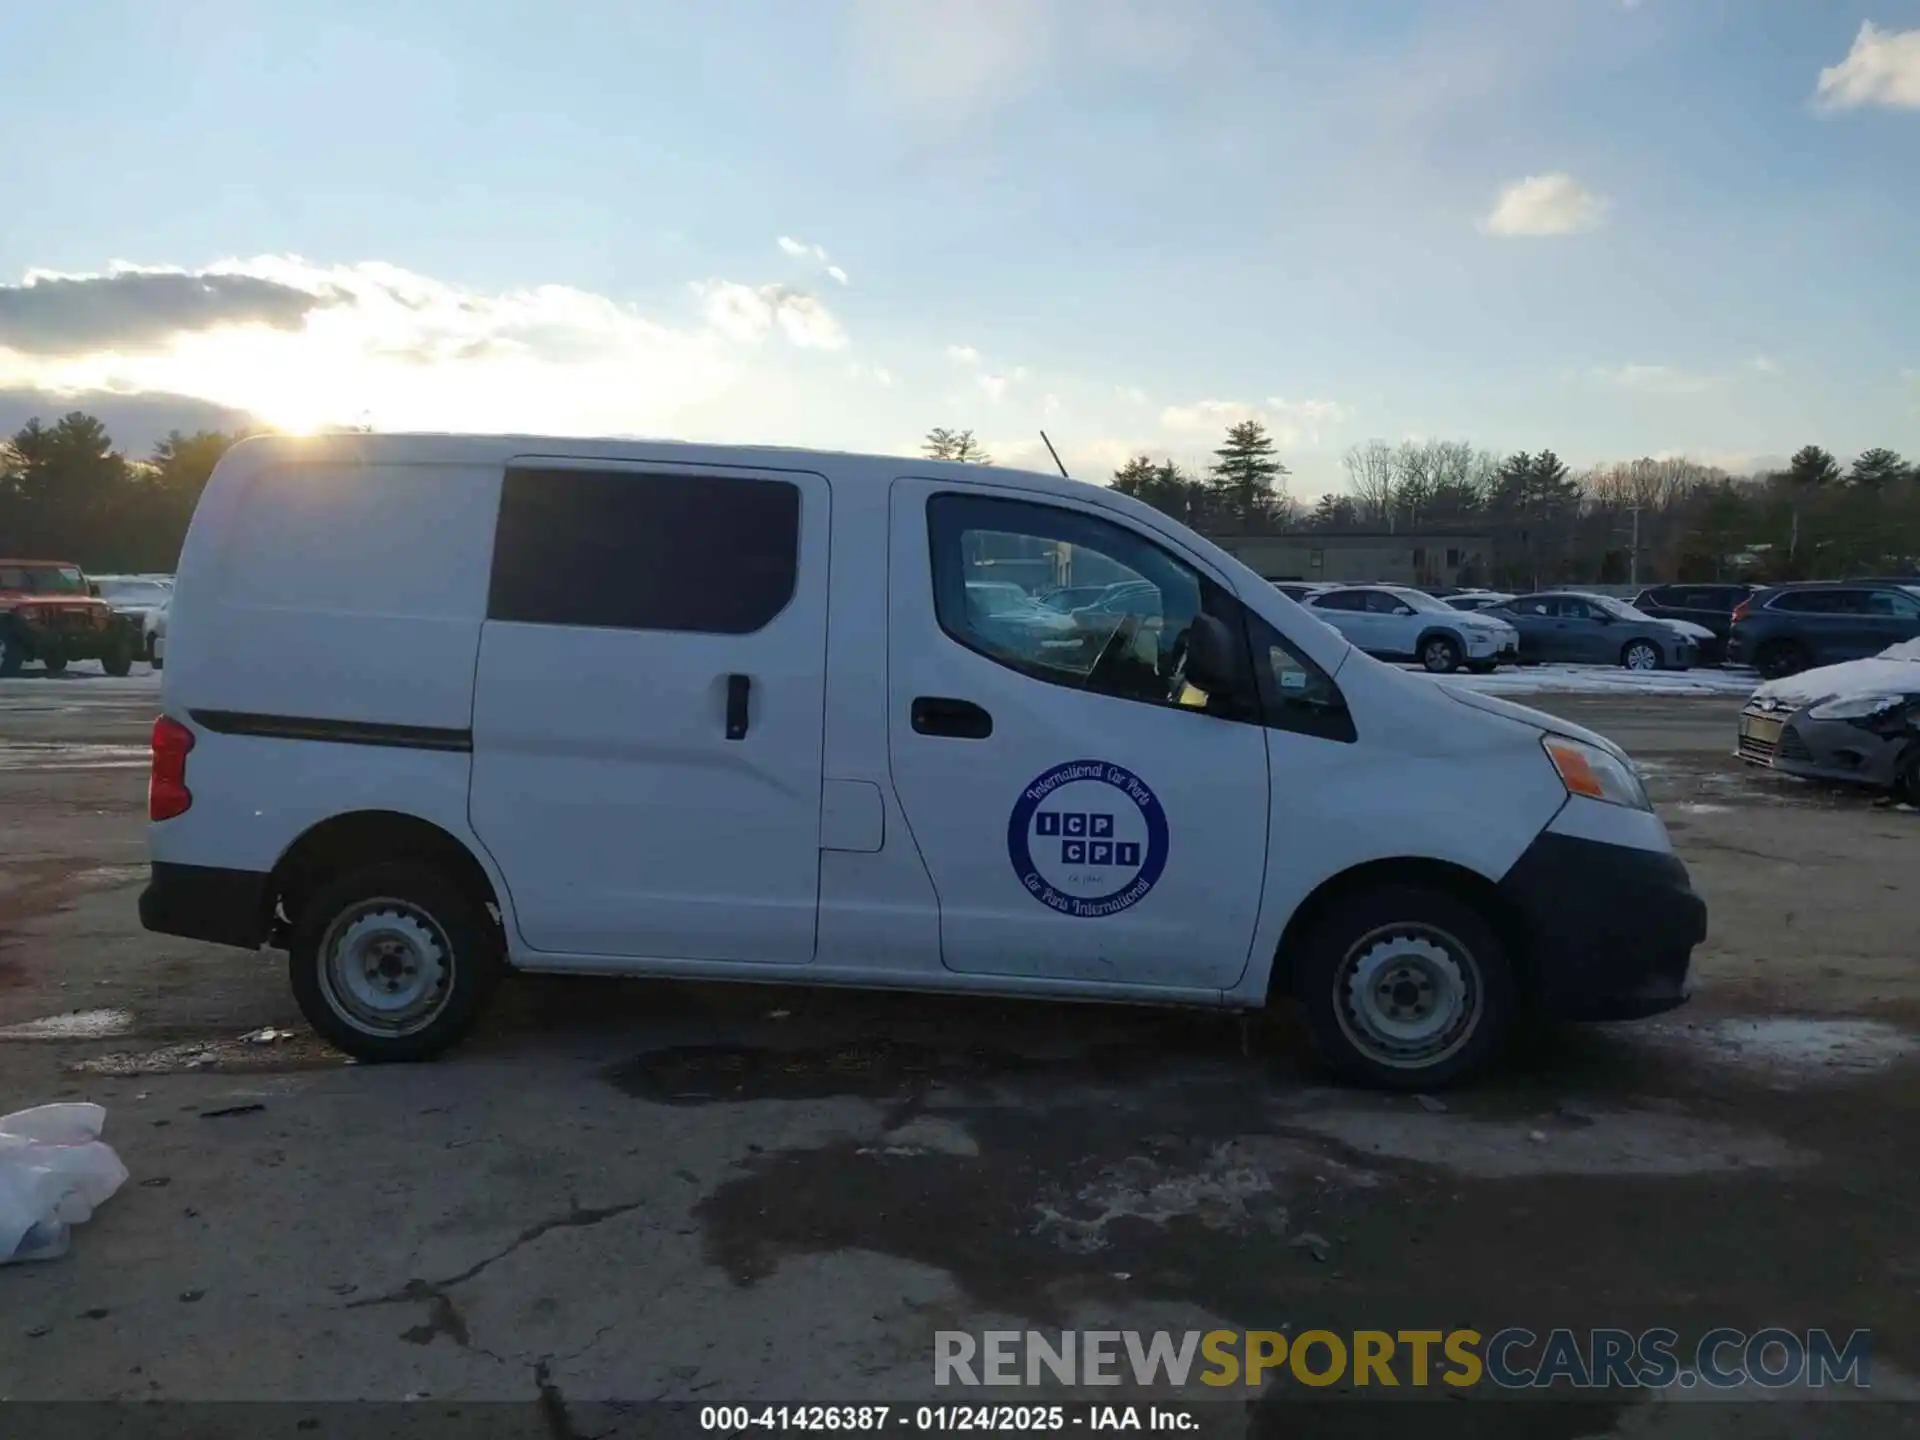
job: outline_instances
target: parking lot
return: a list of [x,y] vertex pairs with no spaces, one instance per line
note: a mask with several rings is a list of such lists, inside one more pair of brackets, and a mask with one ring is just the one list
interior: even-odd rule
[[[1214,1015],[641,982],[518,979],[479,1036],[442,1064],[352,1067],[311,1041],[271,959],[145,934],[134,913],[144,873],[145,736],[158,702],[155,676],[109,679],[88,668],[0,683],[0,1106],[97,1099],[133,1179],[80,1231],[67,1258],[0,1275],[0,1373],[10,1398],[536,1399],[557,1416],[600,1399],[903,1399],[928,1395],[934,1330],[1005,1328],[1399,1328],[1817,1326],[1874,1331],[1874,1389],[1895,1394],[1920,1370],[1920,1241],[1912,1224],[1920,1142],[1920,988],[1914,896],[1920,813],[1740,768],[1730,757],[1739,681],[1561,687],[1519,697],[1605,733],[1632,752],[1712,914],[1692,1004],[1655,1022],[1533,1037],[1492,1080],[1441,1099],[1377,1097],[1331,1087],[1296,1034]],[[1474,1435],[1732,1434],[1724,1407],[1625,1404],[1441,1408]],[[1741,1435],[1906,1434],[1882,1407],[1834,1404],[1739,1421]],[[1376,1434],[1358,1409],[1313,1434]],[[1485,686],[1512,694],[1552,682],[1500,673]],[[1248,1411],[1257,1432],[1287,1403]]]

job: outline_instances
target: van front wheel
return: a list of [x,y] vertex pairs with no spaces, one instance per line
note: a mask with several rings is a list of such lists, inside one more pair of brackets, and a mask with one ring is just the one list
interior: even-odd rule
[[1419,885],[1384,885],[1352,893],[1336,902],[1307,937],[1294,968],[1294,993],[1302,999],[1316,1048],[1333,1068],[1355,1083],[1395,1090],[1435,1090],[1478,1070],[1498,1052],[1515,1014],[1515,994],[1510,963],[1494,930],[1471,905],[1445,890]]
[[413,862],[390,862],[348,872],[319,887],[302,906],[289,938],[292,991],[304,1015],[322,1039],[368,1063],[431,1059],[461,1040],[477,1021],[503,970],[498,941],[482,906],[435,869]]

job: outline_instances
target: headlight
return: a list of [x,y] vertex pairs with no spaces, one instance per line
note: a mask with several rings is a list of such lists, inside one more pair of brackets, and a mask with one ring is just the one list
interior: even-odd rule
[[1550,733],[1542,738],[1542,746],[1569,794],[1639,810],[1648,810],[1652,808],[1641,782],[1629,764],[1599,747]]
[[1819,703],[1808,711],[1809,717],[1818,720],[1845,720],[1869,718],[1905,705],[1911,697],[1900,694],[1878,694],[1835,698]]

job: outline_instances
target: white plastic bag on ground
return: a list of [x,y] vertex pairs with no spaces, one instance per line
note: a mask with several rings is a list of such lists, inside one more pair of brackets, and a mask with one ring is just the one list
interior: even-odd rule
[[67,1251],[69,1227],[83,1222],[128,1179],[128,1172],[111,1147],[99,1139],[105,1120],[104,1108],[92,1103],[58,1103],[0,1117],[0,1263],[56,1258]]

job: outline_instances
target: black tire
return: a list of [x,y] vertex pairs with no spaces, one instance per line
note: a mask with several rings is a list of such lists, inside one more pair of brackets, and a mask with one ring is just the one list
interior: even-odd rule
[[[1431,1091],[1456,1082],[1486,1066],[1503,1047],[1517,1010],[1517,998],[1511,964],[1494,929],[1477,909],[1446,890],[1419,884],[1388,884],[1353,892],[1336,901],[1305,939],[1292,962],[1293,993],[1301,1000],[1316,1049],[1331,1068],[1350,1081],[1369,1087],[1401,1091]],[[1379,1022],[1399,1023],[1380,1007],[1416,1009],[1431,997],[1435,982],[1447,983],[1450,978],[1455,994],[1440,999],[1460,1013],[1423,1042],[1379,1032]],[[1362,971],[1371,961],[1377,968],[1370,996],[1365,995]],[[1398,947],[1375,957],[1380,947]]]
[[164,670],[164,661],[163,657],[155,656],[150,661],[150,668],[156,672],[160,672]]
[[1424,669],[1430,673],[1438,674],[1451,673],[1460,668],[1463,659],[1460,647],[1451,637],[1439,633],[1423,637],[1420,643],[1419,658]]
[[[474,1027],[505,969],[498,932],[484,906],[439,870],[419,862],[399,861],[376,864],[337,876],[306,898],[289,936],[291,986],[301,1010],[316,1032],[332,1045],[365,1062],[411,1062],[432,1059],[460,1041]],[[345,980],[352,967],[344,954],[330,966],[326,951],[338,952],[360,927],[369,927],[359,942],[372,950],[384,942],[408,951],[423,931],[438,950],[439,977],[430,1009],[401,1026],[384,1027],[367,1019],[369,1011]],[[367,974],[362,964],[362,985],[383,984],[383,977]]]
[[134,650],[130,644],[120,643],[111,648],[102,658],[102,665],[106,674],[113,677],[124,677],[130,673],[134,660]]
[[25,655],[18,639],[0,629],[0,678],[10,678],[19,674],[24,663]]
[[1467,667],[1471,673],[1484,675],[1495,672],[1498,662],[1481,661],[1483,662],[1471,662]]
[[63,674],[67,668],[68,662],[65,656],[53,655],[43,657],[42,662],[45,669],[45,673],[51,676]]
[[1771,680],[1790,676],[1808,668],[1810,657],[1803,646],[1795,641],[1773,641],[1761,648],[1755,658],[1755,668],[1764,679]]
[[[1659,646],[1655,642],[1643,639],[1628,641],[1623,647],[1620,656],[1620,663],[1623,668],[1636,671],[1658,670],[1664,665],[1664,658]],[[1651,657],[1649,664],[1646,657]]]
[[1920,738],[1910,742],[1896,768],[1892,791],[1893,799],[1904,804],[1920,809]]

